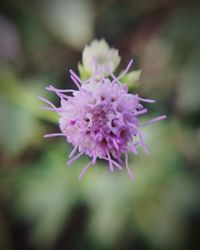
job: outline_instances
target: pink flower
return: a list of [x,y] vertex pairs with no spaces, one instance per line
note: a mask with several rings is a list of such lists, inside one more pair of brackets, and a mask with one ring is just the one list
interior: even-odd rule
[[[66,137],[67,141],[75,147],[69,155],[70,160],[68,162],[69,165],[79,158],[83,153],[92,159],[83,169],[80,175],[79,180],[90,166],[95,164],[97,159],[102,159],[107,161],[111,173],[116,168],[123,171],[123,155],[125,158],[125,165],[129,175],[134,178],[128,164],[128,151],[137,154],[137,146],[141,145],[146,153],[148,153],[147,148],[144,142],[140,128],[149,124],[166,118],[166,116],[160,116],[144,124],[140,124],[138,117],[145,114],[148,110],[144,108],[143,103],[154,103],[154,100],[140,98],[137,94],[128,93],[128,89],[126,85],[120,83],[120,79],[127,73],[133,61],[131,61],[122,75],[118,78],[113,75],[109,68],[105,68],[111,77],[106,77],[96,65],[96,72],[88,81],[83,81],[70,69],[71,78],[79,90],[64,90],[58,89],[52,86],[47,87],[47,90],[56,93],[61,101],[60,107],[56,107],[46,99],[38,97],[43,101],[51,106],[44,109],[55,111],[60,115],[59,124],[61,133],[55,134],[48,134],[44,136],[46,138],[56,136],[62,136]],[[75,157],[74,155],[77,150],[78,153]]]

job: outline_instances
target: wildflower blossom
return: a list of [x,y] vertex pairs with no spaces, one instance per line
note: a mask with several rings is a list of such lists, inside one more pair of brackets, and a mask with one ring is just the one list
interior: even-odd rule
[[[50,107],[45,107],[45,109],[57,112],[60,116],[59,125],[61,133],[44,135],[47,137],[62,136],[66,137],[67,141],[75,147],[69,155],[70,160],[68,162],[69,165],[79,158],[81,155],[85,154],[91,158],[90,162],[83,168],[79,178],[81,179],[83,175],[90,166],[95,164],[97,159],[107,160],[110,171],[113,172],[115,168],[123,171],[123,162],[125,159],[125,165],[129,175],[134,178],[128,164],[128,151],[137,154],[137,146],[141,145],[146,153],[148,153],[140,128],[154,122],[164,119],[166,116],[161,116],[142,124],[139,121],[138,117],[145,114],[148,110],[143,105],[143,103],[153,103],[156,101],[149,99],[144,99],[135,94],[128,93],[128,89],[126,85],[120,83],[120,79],[124,77],[127,73],[132,63],[132,59],[126,69],[120,77],[115,77],[112,71],[109,67],[103,67],[105,71],[110,74],[110,77],[103,76],[101,66],[98,67],[97,61],[93,61],[95,67],[95,71],[91,78],[84,82],[70,69],[71,78],[77,87],[77,90],[64,90],[58,89],[52,86],[47,87],[47,91],[54,92],[60,98],[61,102],[60,108],[55,107],[52,103],[45,99],[40,97],[41,100],[50,105]],[[78,153],[75,157],[74,155],[77,150]]]
[[105,66],[110,68],[110,69],[112,73],[116,69],[119,64],[121,59],[119,55],[118,50],[109,47],[109,46],[104,39],[100,39],[102,40],[96,40],[92,41],[90,45],[85,47],[83,51],[82,58],[82,65],[83,69],[91,75],[93,74],[95,70],[94,65],[94,58],[95,58],[99,67],[104,75],[106,75],[109,73],[105,70]]

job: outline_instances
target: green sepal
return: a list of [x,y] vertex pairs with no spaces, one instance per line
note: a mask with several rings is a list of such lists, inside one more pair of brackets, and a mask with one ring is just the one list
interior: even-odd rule
[[136,70],[132,71],[128,73],[122,78],[121,77],[120,82],[127,85],[130,91],[131,90],[135,90],[139,85],[139,79],[141,74],[141,70]]
[[78,67],[79,73],[81,80],[86,80],[91,76],[89,72],[85,70],[82,64],[80,63],[79,62]]

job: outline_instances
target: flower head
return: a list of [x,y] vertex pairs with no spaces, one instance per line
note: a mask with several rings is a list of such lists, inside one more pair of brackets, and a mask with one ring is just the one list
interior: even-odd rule
[[97,64],[103,74],[108,74],[107,70],[106,72],[105,70],[105,66],[109,67],[112,72],[116,69],[119,64],[121,59],[119,55],[118,50],[109,47],[109,46],[104,39],[100,39],[102,40],[96,40],[92,41],[90,45],[86,46],[83,51],[82,60],[82,65],[83,69],[89,73],[89,76],[93,74],[95,70],[94,66],[94,57],[95,59]]
[[[110,171],[113,172],[115,168],[123,170],[123,160],[125,157],[125,165],[128,172],[131,177],[133,176],[128,165],[128,157],[127,153],[130,152],[137,154],[137,146],[141,145],[146,153],[148,152],[144,142],[140,127],[165,118],[165,116],[158,117],[144,124],[140,124],[138,117],[148,112],[142,104],[146,102],[153,104],[154,100],[140,98],[137,94],[128,93],[128,89],[126,85],[120,83],[120,79],[127,73],[133,61],[131,61],[124,72],[120,77],[116,78],[109,67],[104,68],[110,75],[110,77],[104,77],[101,71],[96,71],[91,78],[84,82],[70,69],[71,78],[79,90],[61,90],[51,86],[47,87],[48,90],[57,94],[61,101],[61,105],[58,109],[50,102],[43,98],[40,99],[51,106],[45,109],[56,111],[60,116],[59,125],[61,133],[57,134],[48,134],[44,137],[61,136],[66,137],[67,141],[75,147],[70,154],[68,165],[84,154],[88,156],[92,159],[83,170],[80,175],[80,180],[88,168],[92,165],[96,163],[97,158],[107,160]],[[78,153],[75,157],[74,155],[77,150]]]

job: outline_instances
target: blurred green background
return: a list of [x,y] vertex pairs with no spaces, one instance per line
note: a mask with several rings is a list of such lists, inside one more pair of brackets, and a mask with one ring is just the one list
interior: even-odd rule
[[[30,250],[98,249],[175,250],[199,249],[200,245],[200,206],[199,197],[200,125],[200,6],[199,1],[170,0],[100,0],[2,0],[0,15],[0,161],[0,250]],[[81,182],[78,181],[79,173],[88,161],[87,157],[83,157],[71,167],[67,167],[67,155],[71,148],[62,138],[43,139],[43,134],[58,130],[55,115],[38,109],[41,104],[36,98],[37,94],[43,96],[58,104],[58,99],[45,91],[45,86],[51,83],[60,88],[73,88],[68,71],[71,68],[77,71],[77,64],[81,59],[82,48],[94,38],[105,38],[109,44],[118,49],[122,57],[121,68],[133,57],[135,61],[134,68],[142,70],[139,92],[141,96],[157,99],[156,104],[149,106],[151,113],[147,119],[160,114],[167,114],[168,119],[143,129],[150,153],[147,157],[141,150],[138,156],[130,155],[130,165],[136,176],[136,181],[132,182],[125,172],[110,173],[104,161],[89,170]]]

